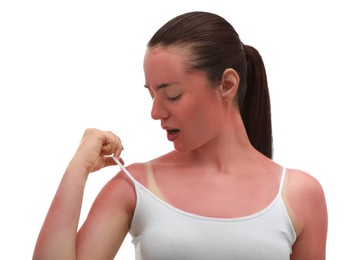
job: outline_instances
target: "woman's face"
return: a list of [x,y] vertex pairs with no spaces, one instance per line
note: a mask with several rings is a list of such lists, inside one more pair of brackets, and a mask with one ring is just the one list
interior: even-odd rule
[[205,71],[190,71],[186,65],[186,55],[172,48],[160,48],[148,49],[145,55],[144,64],[145,79],[146,81],[145,87],[148,89],[153,100],[151,115],[153,119],[161,121],[161,126],[167,133],[168,140],[174,142],[175,149],[179,151],[190,151],[199,148],[216,137],[217,130],[221,125],[220,120],[221,104],[222,100],[216,89],[212,88],[206,77]]

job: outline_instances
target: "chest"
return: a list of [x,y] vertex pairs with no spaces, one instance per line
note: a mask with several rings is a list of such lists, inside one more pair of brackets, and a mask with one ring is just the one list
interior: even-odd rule
[[289,220],[279,197],[264,209],[250,216],[239,218],[216,218],[200,216],[183,211],[164,202],[144,188],[138,188],[137,193],[137,205],[130,231],[136,251],[137,259],[205,259],[278,259],[289,259],[292,245],[295,239]]
[[240,178],[236,176],[219,176],[215,177],[201,176],[184,176],[173,178],[170,176],[158,176],[154,175],[150,181],[150,190],[167,203],[175,207],[194,214],[215,217],[240,217],[253,214],[265,208],[274,200],[278,193],[280,180],[275,175],[270,178],[265,178],[261,177],[255,178]]

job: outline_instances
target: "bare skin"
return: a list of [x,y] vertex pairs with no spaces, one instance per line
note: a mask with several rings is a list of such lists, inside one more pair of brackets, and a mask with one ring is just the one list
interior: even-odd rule
[[[222,80],[215,90],[207,81],[204,72],[191,72],[186,69],[186,57],[174,49],[149,49],[145,55],[144,66],[146,85],[153,99],[152,117],[161,122],[161,126],[166,130],[169,140],[174,143],[175,150],[149,162],[153,171],[158,195],[174,206],[185,211],[204,216],[219,217],[238,217],[250,215],[266,207],[275,197],[279,189],[282,167],[255,150],[249,141],[234,99],[240,79],[234,71],[229,69],[224,72]],[[87,177],[91,172],[113,164],[113,160],[105,155],[120,156],[122,145],[120,139],[111,132],[105,132],[95,129],[87,129],[79,148],[64,175],[39,235],[33,259],[113,259],[121,245],[129,229],[136,204],[136,197],[133,185],[126,175],[121,172],[111,179],[97,197],[84,224],[78,231],[79,218],[83,193]],[[283,191],[283,196],[297,236],[290,259],[325,259],[325,250],[327,227],[327,214],[325,198],[320,184],[308,174],[298,170],[288,169]],[[148,186],[148,182],[144,164],[140,163],[127,166],[130,173],[143,185]]]

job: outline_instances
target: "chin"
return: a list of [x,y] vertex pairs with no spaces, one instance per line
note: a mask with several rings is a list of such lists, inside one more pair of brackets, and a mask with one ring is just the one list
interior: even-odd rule
[[182,153],[186,153],[191,152],[197,149],[198,148],[193,145],[191,145],[177,144],[175,141],[174,145],[174,149],[178,152]]

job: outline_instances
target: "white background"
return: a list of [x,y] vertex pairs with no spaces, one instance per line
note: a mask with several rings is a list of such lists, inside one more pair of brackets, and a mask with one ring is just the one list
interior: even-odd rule
[[[146,43],[155,31],[170,18],[187,11],[202,10],[218,13],[232,23],[244,43],[255,46],[262,55],[267,69],[272,105],[275,160],[283,165],[307,171],[320,181],[326,194],[329,214],[328,259],[353,259],[358,255],[359,213],[359,127],[359,45],[359,10],[354,1],[206,1],[39,1],[5,1],[0,2],[0,160],[1,164],[0,177],[0,259],[30,259],[41,225],[61,177],[78,144],[85,129],[89,127],[111,130],[121,136],[125,147],[123,155],[126,164],[148,160],[173,148],[158,124],[150,118],[151,101],[144,87],[142,64]],[[91,175],[85,193],[82,221],[99,189],[119,170],[115,166]],[[128,237],[119,252],[118,258],[133,259],[133,247]]]

